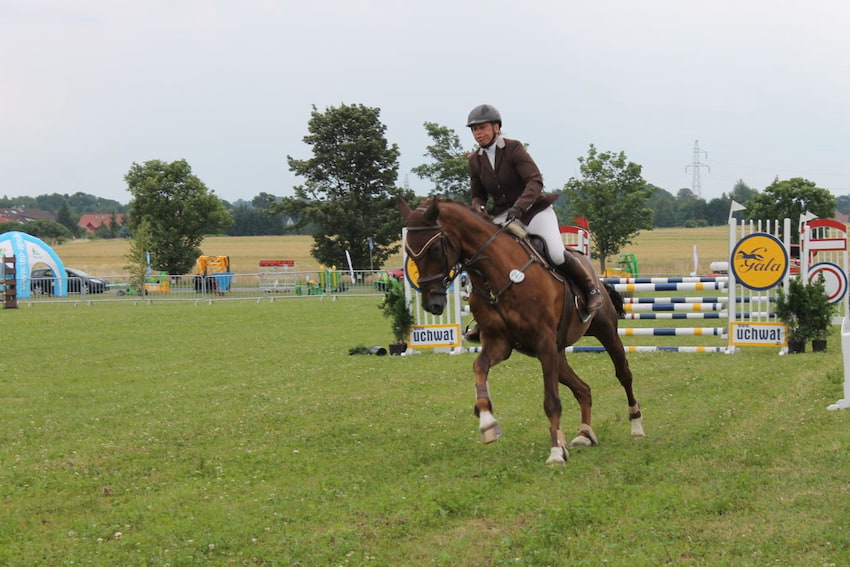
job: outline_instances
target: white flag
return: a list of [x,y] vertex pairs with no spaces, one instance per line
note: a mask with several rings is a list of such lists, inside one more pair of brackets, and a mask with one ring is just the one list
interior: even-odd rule
[[693,256],[694,268],[693,272],[691,272],[690,276],[697,276],[698,274],[698,259],[697,246],[695,243],[693,246]]
[[802,223],[806,223],[812,220],[814,220],[818,218],[816,214],[809,212],[811,211],[806,210],[800,217],[800,222]]

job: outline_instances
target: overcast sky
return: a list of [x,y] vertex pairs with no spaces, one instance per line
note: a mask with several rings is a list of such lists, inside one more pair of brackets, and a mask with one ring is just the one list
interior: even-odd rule
[[0,0],[0,196],[85,192],[126,203],[131,199],[123,178],[133,162],[186,159],[204,183],[225,200],[249,199],[261,192],[287,196],[301,180],[289,172],[286,157],[310,158],[310,149],[303,141],[313,104],[320,110],[345,103],[379,107],[387,138],[401,150],[398,184],[425,195],[432,186],[409,171],[426,160],[426,120],[453,128],[469,148],[474,143],[464,124],[470,108],[485,101],[502,111],[505,136],[524,141],[543,172],[546,188],[556,190],[577,173],[578,160],[592,143],[601,151],[621,151],[643,167],[644,179],[673,193],[693,183],[694,142],[699,140],[701,193],[708,200],[730,191],[739,178],[758,191],[778,178],[805,177],[839,196],[850,192],[850,3],[837,0],[708,0],[583,0],[429,0],[425,1],[307,0]]

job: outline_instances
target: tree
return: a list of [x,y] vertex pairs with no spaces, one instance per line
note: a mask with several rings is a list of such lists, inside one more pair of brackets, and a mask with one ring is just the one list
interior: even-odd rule
[[440,194],[466,202],[471,202],[471,192],[469,178],[467,152],[463,149],[460,139],[453,129],[430,122],[425,122],[424,127],[434,143],[428,146],[424,156],[432,159],[433,163],[420,165],[412,168],[412,172],[422,178],[430,179],[434,184],[431,194]]
[[61,224],[55,221],[47,219],[37,219],[18,225],[17,230],[39,238],[50,244],[60,244],[72,236],[69,230]]
[[647,206],[653,211],[653,227],[671,227],[676,226],[677,221],[676,216],[676,197],[666,190],[656,187],[652,187],[653,191],[647,202]]
[[589,222],[594,248],[592,254],[594,258],[599,258],[601,271],[604,272],[607,258],[619,252],[642,229],[652,230],[652,210],[646,206],[653,190],[641,176],[641,166],[627,160],[623,152],[616,154],[608,152],[599,153],[591,143],[587,157],[578,157],[582,179],[571,178],[565,185],[565,191],[572,202],[572,209],[577,215],[584,216]]
[[150,160],[141,165],[134,163],[125,177],[132,199],[130,203],[130,227],[135,231],[144,221],[149,225],[153,268],[173,274],[186,273],[193,267],[197,258],[201,253],[200,244],[206,234],[215,233],[229,226],[232,220],[221,201],[197,176],[193,175],[189,164],[184,160],[167,163],[157,160]]
[[726,224],[728,221],[728,216],[731,204],[730,199],[724,193],[721,197],[713,199],[706,204],[705,209],[706,218],[709,225],[714,226]]
[[57,213],[57,222],[67,228],[69,232],[72,236],[79,236],[79,227],[77,222],[80,218],[74,219],[72,215],[67,201],[63,201]]
[[[136,226],[130,241],[128,254],[125,257],[128,262],[124,267],[130,276],[130,283],[140,294],[146,278],[148,274],[148,257],[155,244],[152,234],[150,224],[147,219],[143,219]],[[151,258],[151,263],[155,263],[155,256]]]
[[799,240],[798,227],[801,214],[808,211],[822,218],[833,218],[836,205],[836,200],[828,190],[816,187],[814,182],[799,177],[781,181],[778,178],[762,192],[750,199],[745,212],[746,218],[753,220],[762,219],[770,219],[779,220],[787,217],[791,219],[792,227],[792,241],[796,244]]
[[837,198],[837,204],[836,206],[838,211],[846,215],[850,215],[850,195],[842,195]]
[[693,227],[698,226],[705,226],[707,223],[704,212],[705,205],[705,201],[699,197],[689,188],[681,188],[676,195],[676,210],[677,226]]
[[413,198],[412,194],[396,187],[399,151],[396,144],[389,145],[385,137],[386,128],[379,120],[380,109],[357,105],[342,105],[319,112],[314,105],[308,125],[309,134],[302,139],[312,148],[313,158],[302,160],[287,156],[290,170],[306,179],[305,183],[294,188],[295,196],[270,205],[273,211],[285,213],[300,220],[298,226],[313,222],[317,228],[311,253],[323,265],[345,266],[345,251],[349,252],[354,267],[359,268],[373,264],[379,267],[398,249],[402,223],[395,201],[397,195]]
[[110,217],[109,225],[110,237],[113,238],[117,237],[120,231],[121,227],[121,223],[118,222],[117,214],[113,212]]
[[749,187],[744,181],[739,179],[736,183],[729,197],[742,205],[746,205],[748,201],[758,194],[758,191]]

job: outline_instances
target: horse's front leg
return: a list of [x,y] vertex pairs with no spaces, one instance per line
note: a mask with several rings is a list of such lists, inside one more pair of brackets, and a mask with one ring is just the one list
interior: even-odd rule
[[479,430],[482,436],[482,440],[486,444],[496,441],[502,434],[498,422],[493,415],[493,409],[487,380],[490,369],[510,355],[510,350],[506,343],[491,344],[482,336],[482,349],[472,365],[476,381],[475,387],[476,399],[474,411],[479,418]]
[[581,417],[581,423],[579,429],[579,435],[572,440],[569,445],[570,447],[581,446],[593,446],[598,445],[598,439],[591,427],[591,416],[592,402],[591,391],[589,385],[579,378],[570,366],[565,357],[561,356],[560,360],[559,381],[571,390],[580,407]]
[[559,363],[560,354],[555,351],[539,356],[543,372],[544,392],[544,410],[550,422],[550,432],[551,444],[550,455],[545,464],[563,464],[570,458],[564,433],[560,428],[560,421],[562,409],[558,388],[560,372]]

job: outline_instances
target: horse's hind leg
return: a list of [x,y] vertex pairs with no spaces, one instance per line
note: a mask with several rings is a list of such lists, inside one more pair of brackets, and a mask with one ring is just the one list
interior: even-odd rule
[[488,386],[488,375],[491,368],[508,357],[511,351],[506,342],[501,341],[494,344],[485,338],[482,343],[482,349],[472,365],[476,381],[476,401],[474,410],[479,419],[479,430],[482,436],[482,440],[486,444],[496,441],[502,434],[498,422],[493,415],[493,409]]
[[635,437],[641,437],[645,436],[642,424],[642,415],[639,402],[634,395],[632,387],[633,376],[631,372],[622,342],[617,333],[616,322],[603,329],[594,331],[594,335],[606,350],[614,366],[616,375],[627,396],[629,418],[631,425],[631,434]]

